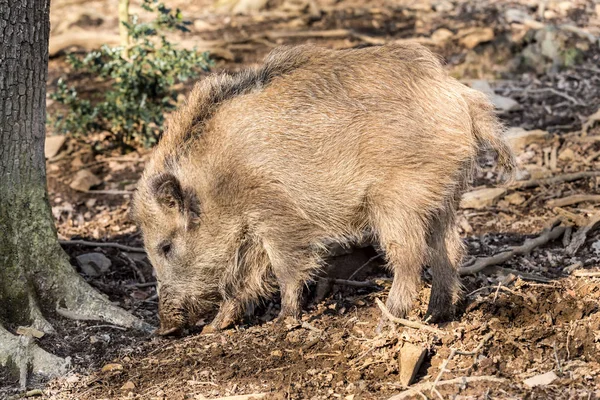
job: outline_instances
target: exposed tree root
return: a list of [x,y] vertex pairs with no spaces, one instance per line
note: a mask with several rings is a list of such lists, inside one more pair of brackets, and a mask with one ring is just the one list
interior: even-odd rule
[[59,299],[56,310],[59,314],[70,319],[83,320],[96,320],[118,325],[142,330],[150,333],[154,328],[123,309],[113,305],[105,296],[91,287],[68,265],[70,269],[63,279],[57,279],[53,290],[55,298]]
[[67,370],[70,364],[70,358],[64,359],[51,354],[42,349],[34,343],[33,338],[26,336],[14,336],[0,325],[0,365],[13,367],[11,369],[18,371],[20,384],[22,388],[26,388],[28,375],[31,373],[49,378],[64,374]]

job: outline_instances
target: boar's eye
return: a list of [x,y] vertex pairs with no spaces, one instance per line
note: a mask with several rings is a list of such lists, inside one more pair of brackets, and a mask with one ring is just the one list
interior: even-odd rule
[[168,241],[164,241],[160,243],[158,247],[158,250],[161,255],[165,257],[168,257],[172,250],[172,242]]

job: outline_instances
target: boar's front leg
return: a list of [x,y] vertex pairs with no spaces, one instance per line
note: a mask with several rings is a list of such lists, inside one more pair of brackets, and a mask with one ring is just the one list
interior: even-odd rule
[[306,281],[309,280],[312,273],[319,268],[318,259],[317,255],[306,252],[301,251],[297,252],[291,252],[284,255],[280,253],[276,256],[272,258],[272,267],[280,289],[281,301],[281,310],[277,320],[282,320],[290,316],[297,319],[301,316],[301,304],[303,288]]
[[210,330],[219,331],[228,328],[233,325],[240,314],[243,307],[240,301],[236,299],[228,299],[223,301],[221,305],[217,314],[213,320],[210,325]]

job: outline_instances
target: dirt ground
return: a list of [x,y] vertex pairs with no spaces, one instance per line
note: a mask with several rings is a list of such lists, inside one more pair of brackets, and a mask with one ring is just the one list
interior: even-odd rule
[[[267,300],[247,314],[242,325],[219,333],[202,333],[204,320],[182,338],[155,337],[98,322],[82,322],[55,318],[57,333],[37,339],[41,348],[72,360],[70,375],[50,382],[31,382],[32,394],[51,399],[213,399],[227,396],[257,394],[266,399],[386,399],[400,393],[399,398],[506,399],[600,399],[600,254],[600,199],[571,197],[600,194],[600,126],[592,115],[600,109],[600,6],[591,1],[416,1],[300,0],[270,1],[261,12],[237,15],[217,10],[204,0],[189,3],[177,0],[167,4],[182,7],[185,17],[193,21],[192,31],[178,39],[197,42],[213,51],[217,69],[235,70],[259,61],[274,45],[312,42],[337,49],[416,39],[443,55],[449,72],[467,84],[489,83],[493,94],[515,100],[518,105],[499,111],[507,127],[539,131],[514,144],[520,168],[519,179],[494,201],[460,210],[460,224],[467,248],[466,267],[526,243],[532,248],[463,277],[463,297],[455,320],[435,327],[435,332],[396,325],[375,333],[381,314],[375,299],[385,300],[391,281],[373,250],[368,248],[336,260],[328,278],[345,279],[329,285],[308,286],[302,322],[274,323],[279,307],[278,298]],[[130,193],[143,169],[147,149],[123,154],[102,149],[102,134],[81,140],[70,139],[48,162],[48,189],[60,239],[142,246],[140,234],[129,218]],[[157,303],[152,268],[144,253],[116,248],[67,243],[63,246],[87,281],[113,301],[153,325],[157,325]],[[105,35],[117,34],[116,1],[52,0],[52,38],[85,31]],[[410,389],[400,383],[409,344],[422,348],[426,354]],[[77,172],[85,168],[102,179],[95,189],[114,193],[80,193],[68,187]],[[474,187],[497,187],[497,174],[491,157],[482,157]],[[76,257],[88,253],[102,253],[112,265],[103,274],[83,269]],[[48,86],[52,91],[61,75],[76,79],[64,62],[64,51],[51,57]],[[423,288],[409,320],[423,322],[430,288],[430,273],[425,269]],[[19,398],[18,379],[0,369],[0,398]],[[553,372],[550,382],[525,384],[526,379]],[[94,90],[94,82],[82,81],[86,90]],[[556,232],[552,240],[534,241]],[[49,114],[57,108],[49,101]]]

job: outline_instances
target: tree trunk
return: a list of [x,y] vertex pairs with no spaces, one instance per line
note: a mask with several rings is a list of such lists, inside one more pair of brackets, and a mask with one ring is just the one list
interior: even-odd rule
[[[29,325],[48,333],[53,333],[52,326],[43,315],[54,312],[71,317],[104,320],[125,326],[143,328],[148,327],[127,312],[111,305],[106,298],[92,288],[76,273],[59,245],[47,195],[44,152],[46,109],[46,83],[48,60],[49,16],[49,0],[0,0],[0,322],[6,329],[0,327],[0,365],[18,367],[21,375],[21,385],[25,384],[23,376],[29,369],[47,375],[60,373],[66,364],[35,346],[31,339],[14,337],[9,331],[20,325]],[[50,368],[39,360],[55,362],[54,368]]]

